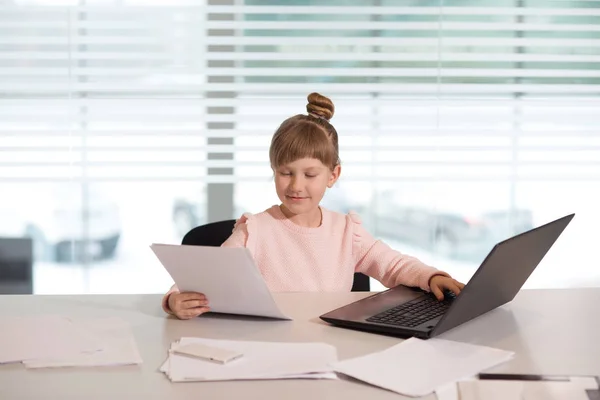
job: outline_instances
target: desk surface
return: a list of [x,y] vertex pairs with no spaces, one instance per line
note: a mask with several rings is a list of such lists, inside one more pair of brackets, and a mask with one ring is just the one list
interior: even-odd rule
[[[303,399],[337,398],[350,399],[398,399],[402,396],[349,379],[315,381],[293,380],[172,384],[158,369],[166,356],[166,350],[171,342],[183,336],[266,341],[321,341],[337,346],[339,359],[344,359],[384,349],[397,343],[402,339],[332,327],[317,318],[320,314],[369,294],[364,293],[282,293],[275,296],[284,311],[293,317],[295,321],[258,321],[251,318],[214,316],[206,316],[188,321],[181,321],[165,316],[160,307],[161,295],[0,296],[0,316],[51,313],[64,315],[97,317],[116,316],[127,320],[131,325],[144,363],[140,366],[58,369],[28,371],[20,364],[0,365],[0,399],[162,399],[221,398],[268,399],[272,398]],[[516,358],[493,370],[501,372],[564,374],[600,374],[600,348],[597,344],[600,327],[600,319],[592,311],[600,302],[600,288],[586,289],[524,290],[509,304],[443,334],[441,338],[491,346],[516,351]]]

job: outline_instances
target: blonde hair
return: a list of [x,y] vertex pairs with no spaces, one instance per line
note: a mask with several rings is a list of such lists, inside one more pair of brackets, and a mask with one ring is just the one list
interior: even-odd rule
[[307,96],[308,103],[306,107],[308,115],[300,114],[290,117],[284,121],[273,135],[269,152],[270,162],[273,169],[303,158],[316,158],[332,170],[340,163],[337,132],[329,121],[334,115],[335,107],[330,99],[318,93],[312,93]]

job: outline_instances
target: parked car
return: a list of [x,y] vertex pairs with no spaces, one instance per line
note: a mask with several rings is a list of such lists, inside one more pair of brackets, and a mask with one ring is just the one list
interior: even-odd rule
[[490,251],[494,244],[499,241],[533,228],[532,213],[528,210],[499,210],[486,212],[473,216],[464,215],[458,212],[443,211],[425,207],[388,204],[383,200],[378,207],[374,207],[372,226],[375,235],[396,240],[420,247],[446,257],[479,261]]
[[74,262],[106,259],[114,257],[121,234],[121,222],[117,204],[97,190],[90,189],[88,204],[84,206],[81,195],[81,187],[75,183],[46,185],[38,184],[23,186],[7,191],[0,200],[0,235],[14,237],[29,237],[33,239],[34,259],[38,261]]
[[194,201],[193,199],[181,198],[176,198],[173,204],[172,215],[175,233],[179,239],[182,239],[185,234],[195,227],[207,223],[206,214],[206,201]]
[[[207,213],[207,203],[205,190],[200,190],[197,196],[189,196],[181,195],[174,199],[172,210],[172,217],[175,234],[181,240],[185,234],[195,227],[210,222]],[[240,206],[235,205],[234,215],[230,218],[237,218],[242,215],[244,211]]]

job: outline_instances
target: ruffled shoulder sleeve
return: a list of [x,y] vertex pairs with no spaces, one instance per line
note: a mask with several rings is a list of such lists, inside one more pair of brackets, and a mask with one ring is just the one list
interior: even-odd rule
[[372,247],[376,240],[365,228],[359,215],[355,211],[350,211],[347,215],[347,222],[350,228],[352,235],[352,250],[353,256],[356,261],[360,260],[371,247]]
[[255,216],[250,213],[245,213],[238,219],[237,219],[233,229],[232,234],[222,245],[222,247],[247,247],[254,256],[254,252],[256,237],[256,225]]
[[252,215],[251,213],[244,213],[240,218],[236,219],[236,221],[233,230],[234,231],[240,227],[242,225],[246,224],[249,218],[253,216]]

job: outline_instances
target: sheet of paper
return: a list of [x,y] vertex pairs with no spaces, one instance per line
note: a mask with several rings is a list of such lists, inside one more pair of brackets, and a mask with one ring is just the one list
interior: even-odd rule
[[32,359],[75,356],[84,353],[90,353],[103,349],[103,344],[87,332],[76,325],[66,317],[54,315],[41,315],[39,316],[17,317],[10,317],[3,319],[0,331],[0,363],[19,362]]
[[222,365],[199,359],[171,353],[161,368],[173,382],[265,379],[290,379],[295,378],[318,379],[336,379],[330,365],[337,360],[337,352],[334,346],[323,343],[290,343],[268,342],[234,341],[194,338],[182,338],[178,344],[183,345],[194,342],[243,352],[244,356],[229,363]]
[[586,389],[597,389],[598,386],[594,378],[586,379],[580,379],[576,378],[571,381],[531,381],[509,380],[475,380],[463,381],[458,383],[459,391],[461,400],[478,400],[482,399],[493,400],[589,400]]
[[23,362],[27,368],[73,367],[111,366],[116,365],[126,365],[141,364],[142,360],[138,350],[136,342],[128,323],[118,318],[103,318],[101,319],[94,319],[74,321],[75,325],[88,332],[103,343],[103,349],[92,353],[84,353],[72,356],[45,358],[41,358]]
[[468,378],[484,370],[509,360],[515,353],[487,347],[439,339],[422,340],[415,338],[411,338],[386,350],[360,357],[339,362],[333,365],[335,371],[383,388],[405,395],[417,397],[427,395],[447,384]]
[[436,400],[463,400],[459,396],[458,388],[457,383],[453,382],[441,387],[435,390]]
[[215,312],[259,316],[290,320],[288,316],[284,315],[277,305],[270,292],[267,285],[246,248],[231,248],[158,244],[149,246],[173,279],[181,291],[193,291],[203,293],[209,298],[211,311]]
[[[332,372],[327,372],[323,373],[315,373],[292,375],[275,375],[272,377],[248,378],[245,380],[259,380],[282,379],[337,379],[336,373]],[[169,359],[168,357],[158,370],[168,375]],[[446,400],[458,400],[458,397],[453,399],[443,399]]]

